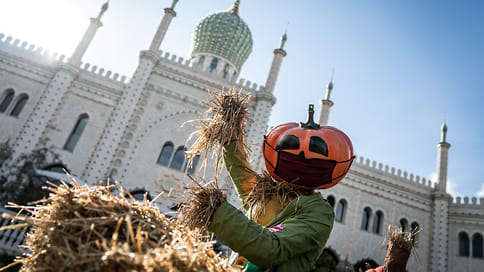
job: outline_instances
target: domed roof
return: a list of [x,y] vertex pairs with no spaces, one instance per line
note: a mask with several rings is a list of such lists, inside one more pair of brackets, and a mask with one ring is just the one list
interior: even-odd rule
[[238,13],[239,1],[237,1],[229,11],[222,11],[208,16],[202,19],[200,23],[195,27],[193,38],[193,48],[191,54],[192,57],[197,54],[210,53],[224,58],[229,61],[239,70],[251,52],[253,42],[251,33],[246,23],[240,17]]

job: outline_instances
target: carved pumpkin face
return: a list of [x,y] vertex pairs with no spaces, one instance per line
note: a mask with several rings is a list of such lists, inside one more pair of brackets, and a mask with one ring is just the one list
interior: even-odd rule
[[343,179],[349,169],[353,159],[353,148],[349,137],[341,131],[331,126],[320,126],[312,121],[311,104],[310,106],[310,119],[306,124],[288,123],[282,124],[275,127],[265,136],[263,147],[263,154],[267,170],[272,177],[278,181],[293,186],[308,189],[325,189],[333,186]]

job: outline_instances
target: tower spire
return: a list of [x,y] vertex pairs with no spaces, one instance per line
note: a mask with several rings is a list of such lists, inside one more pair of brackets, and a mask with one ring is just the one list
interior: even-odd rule
[[179,0],[173,0],[173,1],[170,7],[164,9],[164,14],[161,21],[156,33],[155,34],[150,45],[149,50],[157,52],[158,51],[165,36],[168,28],[173,18],[176,17],[176,13],[174,9],[178,1]]
[[109,0],[103,4],[101,8],[101,10],[98,15],[97,18],[99,21],[103,15],[107,10],[109,6]]
[[287,37],[286,32],[281,38],[281,44],[280,48],[274,50],[274,56],[270,71],[267,79],[264,91],[271,93],[273,92],[277,79],[279,73],[283,58],[287,55],[286,51],[282,48],[287,40]]
[[451,145],[446,142],[447,132],[448,129],[446,123],[444,122],[441,127],[441,137],[440,141],[437,145],[438,149],[437,168],[437,176],[438,180],[437,187],[438,191],[442,192],[446,192],[447,173],[448,163],[448,151]]
[[323,126],[326,126],[328,123],[330,111],[331,107],[335,104],[330,100],[331,93],[333,89],[333,85],[334,69],[333,69],[330,81],[329,82],[326,87],[325,99],[321,99],[320,102],[320,111],[319,118],[318,122]]
[[90,24],[83,37],[76,48],[74,52],[69,60],[69,63],[76,66],[79,66],[84,55],[88,47],[92,41],[98,29],[103,25],[100,20],[103,15],[107,10],[109,1],[103,4],[99,13],[96,18],[90,18]]

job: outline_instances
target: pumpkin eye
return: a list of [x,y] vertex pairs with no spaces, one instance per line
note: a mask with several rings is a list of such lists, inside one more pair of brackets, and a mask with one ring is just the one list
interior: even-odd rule
[[325,141],[319,137],[315,136],[310,137],[309,150],[310,151],[317,153],[318,153],[327,157],[328,155],[328,147]]
[[299,141],[298,137],[294,135],[284,135],[279,141],[276,147],[276,150],[278,150],[285,149],[283,150],[292,149],[299,149],[300,144]]

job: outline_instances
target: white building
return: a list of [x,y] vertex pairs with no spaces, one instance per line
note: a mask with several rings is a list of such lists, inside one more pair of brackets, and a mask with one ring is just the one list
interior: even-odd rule
[[[202,104],[208,97],[208,90],[238,88],[254,97],[249,110],[253,119],[248,125],[247,141],[258,144],[266,131],[271,108],[276,101],[273,93],[284,56],[285,34],[281,41],[280,47],[274,50],[273,62],[264,87],[238,80],[238,76],[252,49],[252,33],[239,15],[239,0],[228,10],[215,13],[202,19],[195,29],[191,55],[185,60],[160,50],[165,34],[176,15],[175,8],[177,0],[170,7],[165,9],[158,29],[153,29],[153,40],[140,52],[138,65],[134,73],[128,78],[96,66],[82,63],[83,56],[101,24],[101,20],[108,7],[106,3],[91,23],[74,53],[69,57],[48,53],[33,45],[0,35],[0,142],[8,142],[13,151],[11,159],[5,162],[1,171],[6,171],[12,158],[44,145],[54,145],[65,167],[73,174],[91,184],[107,176],[112,176],[132,192],[149,192],[151,196],[164,192],[158,201],[167,208],[176,205],[174,197],[167,195],[171,188],[180,187],[189,179],[184,175],[185,164],[184,152],[187,137],[195,128],[181,125],[187,121],[198,118],[207,108]],[[418,228],[416,254],[412,256],[408,266],[408,271],[475,271],[483,265],[484,199],[452,198],[446,191],[448,144],[444,125],[441,140],[438,144],[438,182],[434,188],[428,180],[361,157],[356,158],[348,175],[339,185],[321,192],[335,205],[336,221],[327,246],[342,259],[354,263],[366,257],[382,264],[385,251],[381,247],[388,224],[404,225],[406,229]],[[326,96],[321,102],[320,124],[327,124],[332,103],[330,99],[331,83]],[[255,146],[252,156],[254,162],[260,162],[260,147]],[[214,165],[208,165],[206,177],[213,176]],[[0,241],[9,235],[0,232]],[[232,189],[229,197],[236,198]]]

